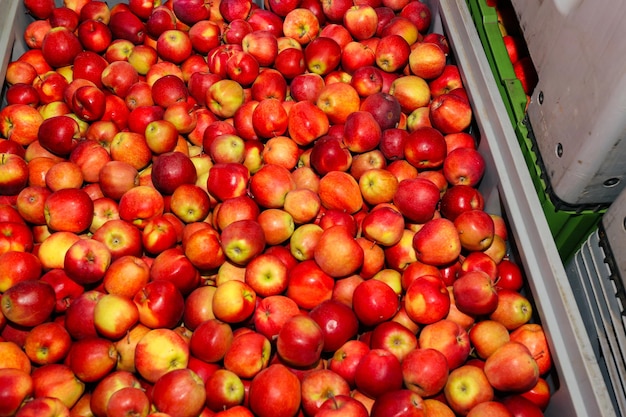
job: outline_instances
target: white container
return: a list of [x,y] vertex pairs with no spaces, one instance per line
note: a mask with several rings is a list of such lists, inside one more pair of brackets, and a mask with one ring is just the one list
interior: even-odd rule
[[569,263],[566,269],[596,355],[613,401],[621,416],[626,414],[626,321],[624,317],[626,304],[626,291],[625,287],[626,269],[626,192],[622,192],[603,216],[599,227],[587,240]]
[[619,0],[512,0],[531,57],[535,65],[539,78],[528,109],[528,115],[545,168],[545,173],[556,197],[572,206],[610,204],[626,186],[626,116],[626,74],[623,58],[626,54],[626,27],[623,23],[626,18],[626,2]]
[[[510,227],[512,253],[523,267],[538,318],[547,333],[549,345],[554,359],[554,366],[549,381],[555,390],[545,416],[600,417],[616,416],[607,388],[569,282],[522,154],[469,11],[464,1],[446,0],[427,1],[434,13],[433,30],[446,32],[451,44],[473,106],[480,141],[479,148],[486,160],[486,174],[479,188],[485,197],[487,210],[505,217]],[[19,42],[28,19],[19,0],[0,0],[3,20],[0,45],[5,50],[0,75],[4,76],[9,55],[16,58],[23,49]],[[118,2],[109,0],[109,6]]]

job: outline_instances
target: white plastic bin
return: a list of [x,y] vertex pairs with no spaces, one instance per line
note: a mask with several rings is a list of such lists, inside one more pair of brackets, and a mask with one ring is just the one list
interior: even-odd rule
[[620,415],[626,415],[626,321],[625,317],[626,297],[625,281],[626,271],[626,192],[622,192],[603,216],[598,229],[590,236],[567,266],[567,272],[590,337],[594,351],[598,359],[612,399]]
[[610,204],[626,186],[626,116],[626,75],[624,59],[626,55],[626,27],[623,23],[626,18],[626,2],[619,0],[597,1],[571,0],[512,0],[529,52],[537,70],[539,80],[528,109],[528,115],[545,168],[545,172],[556,197],[573,206]]

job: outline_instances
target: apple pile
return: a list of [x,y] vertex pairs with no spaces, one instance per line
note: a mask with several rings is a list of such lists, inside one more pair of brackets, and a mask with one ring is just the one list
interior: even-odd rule
[[[527,50],[523,37],[519,32],[519,25],[516,18],[514,9],[509,0],[486,0],[487,6],[494,7],[497,15],[498,24],[507,55],[513,67],[514,74],[521,84],[523,91],[527,96],[531,94],[539,80],[533,63]],[[526,98],[530,101],[530,96]]]
[[23,34],[29,50],[8,64],[0,126],[0,416],[257,416],[261,417],[540,416],[551,396],[547,377],[553,364],[541,324],[536,323],[521,269],[510,256],[505,218],[487,210],[479,187],[486,163],[471,132],[472,108],[444,34],[428,32],[433,18],[427,5],[417,0],[268,0],[263,8],[248,0],[134,0],[109,6],[105,1],[67,0],[59,7],[51,0],[22,0],[32,20]]

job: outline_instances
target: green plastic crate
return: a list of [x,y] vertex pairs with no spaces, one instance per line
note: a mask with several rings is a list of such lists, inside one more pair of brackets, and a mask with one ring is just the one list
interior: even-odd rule
[[536,150],[532,129],[526,114],[527,98],[520,81],[517,79],[503,41],[496,9],[487,5],[485,0],[467,0],[468,5],[488,60],[494,75],[498,82],[498,86],[510,119],[519,142],[545,215],[563,262],[568,262],[589,236],[596,228],[603,214],[607,210],[605,206],[589,207],[564,207],[560,202],[553,198],[549,185],[546,181],[540,154]]

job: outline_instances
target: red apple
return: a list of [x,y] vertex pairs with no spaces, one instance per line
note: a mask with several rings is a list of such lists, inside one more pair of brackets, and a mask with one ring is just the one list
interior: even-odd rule
[[490,314],[495,310],[498,303],[498,295],[494,283],[489,275],[482,271],[477,270],[465,273],[455,280],[453,284],[453,290],[456,307],[462,312],[471,315],[477,316]]
[[479,251],[470,252],[462,261],[460,271],[458,271],[458,277],[470,271],[481,271],[485,273],[494,281],[497,279],[497,264],[489,255],[484,252]]
[[375,55],[376,57],[376,65],[384,71],[389,73],[398,71],[408,64],[411,51],[410,45],[404,37],[399,34],[392,33],[387,35],[383,35],[380,40],[376,49]]
[[476,188],[470,185],[464,184],[459,184],[448,188],[441,198],[440,210],[442,215],[452,221],[454,221],[459,214],[465,211],[474,210],[483,210],[484,206],[484,199],[481,192]]
[[442,166],[447,153],[445,140],[443,134],[434,128],[425,126],[412,131],[407,137],[404,142],[404,155],[407,161],[420,170],[427,169],[435,169]]
[[433,348],[444,354],[447,360],[449,370],[455,369],[462,365],[467,359],[470,353],[471,347],[468,334],[459,324],[447,319],[446,319],[424,326],[420,332],[418,340],[420,348]]
[[26,337],[24,344],[24,350],[28,356],[32,363],[39,365],[61,362],[69,352],[72,341],[68,331],[61,324],[54,322],[47,322],[38,325],[32,328]]
[[157,279],[146,284],[137,292],[133,295],[132,300],[137,308],[139,322],[150,328],[173,328],[179,324],[184,312],[184,299],[182,293],[175,284],[170,281],[161,279]]
[[513,331],[510,335],[511,340],[519,342],[526,346],[537,363],[540,375],[544,375],[552,368],[552,358],[543,327],[537,323],[526,323]]
[[242,404],[244,400],[245,392],[245,388],[241,379],[233,372],[226,369],[218,369],[209,376],[205,382],[206,392],[206,403],[208,408],[216,413],[233,408]]
[[358,400],[350,396],[338,395],[328,399],[320,405],[316,414],[317,417],[338,417],[342,416],[365,417],[369,415],[367,408]]
[[176,369],[186,368],[189,358],[189,347],[187,342],[177,333],[173,330],[165,328],[157,328],[149,331],[140,339],[136,347],[135,354],[135,363],[137,371],[143,378],[152,383],[154,383],[163,375]]
[[233,80],[223,79],[216,82],[209,87],[206,100],[207,106],[217,117],[226,118],[232,117],[243,103],[245,97],[243,88],[240,84]]
[[458,67],[452,63],[445,66],[441,75],[428,83],[433,97],[437,97],[463,86],[463,84]]
[[74,59],[83,49],[79,39],[72,30],[62,26],[54,27],[45,35],[41,49],[43,56],[48,64],[53,67],[57,68],[73,64]]
[[147,395],[142,389],[134,387],[123,387],[113,393],[110,398],[106,408],[107,414],[111,416],[124,415],[127,413],[135,413],[139,414],[144,413],[148,413],[150,409],[150,400]]
[[98,333],[104,337],[114,340],[121,338],[128,330],[138,322],[139,318],[139,311],[133,300],[127,297],[115,294],[106,294],[98,300],[94,308],[94,324]]
[[424,263],[439,266],[444,266],[452,263],[456,261],[461,252],[462,247],[460,241],[459,235],[453,222],[444,218],[435,218],[425,223],[416,233],[413,239],[413,246],[415,250],[417,259]]
[[409,67],[412,74],[427,80],[431,80],[437,78],[442,74],[446,64],[446,54],[437,44],[426,42],[417,42],[411,48],[411,52],[409,56]]
[[197,173],[194,165],[189,157],[181,152],[174,151],[165,153],[158,156],[154,161],[152,165],[151,178],[155,188],[164,194],[170,195],[175,191],[178,186],[185,184],[195,184],[197,177]]
[[42,323],[49,318],[55,307],[56,302],[56,298],[54,290],[52,286],[46,282],[38,280],[36,281],[21,281],[12,286],[3,293],[1,299],[1,309],[4,316],[13,323],[23,326],[32,327]]
[[423,397],[433,397],[442,391],[448,378],[449,372],[447,360],[445,356],[438,350],[431,348],[418,348],[408,353],[402,362],[402,368],[404,384],[407,388]]
[[298,306],[293,300],[283,295],[271,295],[260,300],[255,310],[254,317],[255,329],[269,339],[274,339],[286,321],[295,315],[300,313]]
[[513,65],[514,72],[516,76],[520,81],[523,89],[526,94],[529,95],[531,94],[538,81],[538,77],[533,63],[529,56],[524,56],[517,61]]
[[433,126],[445,134],[458,133],[466,130],[471,123],[473,116],[470,102],[451,93],[445,93],[433,99],[430,104],[430,120]]
[[419,324],[428,324],[436,322],[446,317],[450,308],[450,299],[447,288],[439,276],[431,275],[423,275],[413,280],[406,290],[404,301],[404,305],[407,315],[415,322]]
[[507,289],[498,289],[498,304],[496,308],[490,316],[491,319],[501,322],[510,331],[514,330],[529,321],[533,313],[533,309],[529,299],[519,292]]
[[295,315],[286,322],[280,330],[277,336],[276,343],[276,350],[282,361],[294,367],[306,367],[315,364],[320,358],[324,343],[324,334],[322,329],[313,318],[305,315]]
[[398,389],[383,394],[379,397],[377,397],[371,409],[370,416],[375,417],[389,416],[396,414],[418,417],[426,415],[424,401],[421,396],[407,389]]
[[439,201],[440,192],[437,186],[432,182],[423,178],[415,178],[413,179],[406,179],[399,182],[398,189],[393,199],[393,203],[397,206],[398,209],[409,221],[417,223],[425,223],[432,219]]
[[353,37],[358,40],[363,40],[373,37],[376,33],[378,26],[378,16],[376,13],[375,8],[370,5],[364,4],[360,4],[352,7],[345,11],[343,18],[343,24],[350,32]]
[[353,308],[360,322],[367,326],[373,326],[391,318],[395,315],[399,307],[399,302],[397,294],[388,284],[378,280],[368,280],[361,283],[355,288],[353,298]]
[[115,39],[120,39],[127,40],[136,45],[143,43],[146,37],[146,27],[144,22],[137,16],[129,10],[122,10],[116,13],[112,13],[109,23],[109,27]]
[[280,364],[273,364],[266,369],[260,372],[252,381],[249,391],[249,408],[256,415],[260,417],[269,417],[293,415],[297,414],[301,404],[301,386],[299,378],[285,366]]
[[330,352],[334,352],[357,334],[358,326],[358,322],[355,313],[347,306],[339,301],[330,299],[323,302],[310,311],[309,315],[320,327],[324,335],[323,351]]
[[452,410],[457,413],[465,415],[476,405],[483,402],[494,400],[494,392],[482,369],[478,367],[470,365],[464,365],[451,371],[447,382],[444,388],[444,393],[446,401]]
[[476,323],[470,328],[469,333],[470,340],[478,356],[483,359],[487,358],[499,347],[510,340],[509,332],[503,324],[493,320],[481,320]]
[[531,353],[526,346],[521,343],[512,340],[505,343],[498,348],[486,359],[484,370],[486,377],[493,388],[500,391],[511,392],[525,391],[530,389],[535,386],[540,375],[538,366]]
[[417,348],[417,338],[414,332],[403,324],[396,321],[388,321],[377,324],[371,333],[369,343],[371,349],[384,349],[389,351],[396,356],[401,363],[409,353]]
[[271,345],[269,339],[257,332],[248,329],[234,334],[234,338],[230,347],[226,352],[223,361],[224,368],[231,371],[244,380],[248,380],[252,379],[262,371],[268,367],[271,351]]
[[151,391],[152,405],[155,409],[161,412],[170,414],[175,412],[178,415],[188,417],[197,416],[205,405],[207,394],[205,389],[204,382],[195,372],[189,369],[175,369],[161,376],[155,381]]
[[514,417],[519,416],[523,416],[538,417],[543,415],[542,410],[531,401],[525,398],[519,394],[513,394],[506,397],[502,399],[502,404],[504,404],[507,409]]
[[138,389],[141,387],[140,382],[134,374],[128,371],[121,371],[117,370],[112,372],[96,384],[92,392],[88,402],[90,412],[96,415],[105,415],[108,405],[113,394],[118,391],[128,387]]
[[518,291],[524,286],[524,278],[520,267],[514,262],[508,259],[504,259],[497,264],[497,284],[498,288],[503,288]]
[[331,370],[327,369],[316,369],[304,374],[301,381],[302,403],[301,407],[306,415],[317,415],[321,406],[327,399],[339,396],[350,396],[350,388],[346,381],[340,376]]
[[339,66],[341,59],[341,47],[333,38],[327,37],[317,37],[308,43],[304,48],[304,57],[306,66],[309,71],[324,77],[333,71]]
[[100,337],[82,339],[72,343],[66,362],[73,373],[78,379],[86,383],[98,381],[114,370],[117,364],[118,354],[113,341]]
[[330,276],[322,271],[313,259],[305,259],[289,270],[289,284],[287,290],[286,295],[297,303],[299,307],[308,310],[312,309],[323,301],[332,297],[332,291],[334,284],[334,279]]
[[65,255],[64,262],[64,269],[67,275],[77,283],[84,285],[97,283],[103,279],[111,263],[111,253],[108,247],[103,243],[97,240],[91,239],[81,239],[71,245]]
[[190,341],[190,350],[192,355],[207,362],[217,362],[221,360],[232,343],[233,336],[231,326],[215,319],[210,319],[201,323],[195,328]]
[[218,286],[214,296],[212,306],[216,318],[229,323],[238,323],[248,318],[253,314],[256,302],[256,294],[249,285],[241,281],[235,280],[229,280]]
[[[299,1],[295,1],[292,9],[286,4],[272,0],[269,3],[279,3],[283,9],[282,13],[276,13],[284,16],[283,23],[283,31],[284,35],[293,39],[300,45],[305,45],[317,37],[320,29],[320,23],[318,19],[310,9],[298,7]],[[274,7],[269,7],[276,12]]]
[[45,119],[40,126],[37,137],[40,144],[46,149],[54,154],[61,156],[68,156],[77,144],[80,132],[78,122],[67,115],[61,115]]
[[14,415],[22,405],[25,400],[33,395],[33,381],[30,374],[20,369],[9,368],[5,368],[0,371],[0,394],[1,402],[0,412],[4,415]]
[[384,349],[370,349],[363,357],[357,366],[355,372],[355,385],[358,390],[368,396],[374,398],[378,398],[386,393],[401,389],[403,383],[401,363],[394,354]]
[[297,75],[290,81],[290,94],[297,102],[302,101],[308,101],[315,103],[321,91],[325,85],[325,80],[320,74],[307,72],[302,74]]
[[80,339],[94,337],[98,336],[93,320],[94,318],[93,313],[96,303],[105,294],[96,290],[90,290],[80,294],[74,298],[65,313],[65,326],[73,339]]

